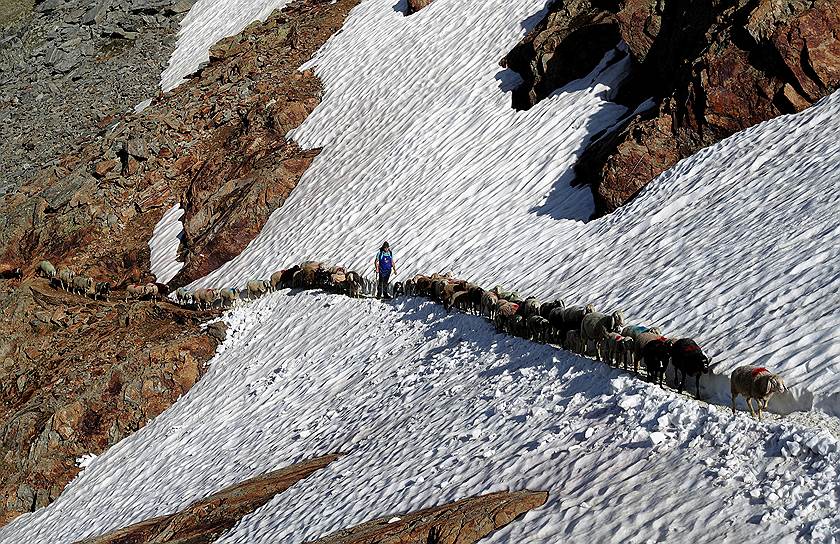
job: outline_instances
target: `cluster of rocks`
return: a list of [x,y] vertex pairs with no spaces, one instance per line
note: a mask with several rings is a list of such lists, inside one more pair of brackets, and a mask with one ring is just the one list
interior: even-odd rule
[[[609,212],[628,201],[647,183],[680,160],[739,131],[782,114],[799,112],[838,88],[840,78],[840,0],[712,0],[702,9],[673,0],[626,0],[622,1],[564,0],[553,3],[546,16],[501,63],[521,74],[525,83],[514,93],[514,107],[527,109],[573,79],[586,75],[622,39],[632,59],[632,70],[616,99],[639,114],[629,117],[585,150],[576,167],[577,182],[591,185],[595,199],[597,216]],[[639,108],[650,99],[649,107]]]
[[28,15],[0,30],[0,171],[4,172],[0,193],[14,190],[43,166],[49,164],[77,143],[94,138],[112,119],[158,92],[159,76],[175,47],[175,36],[181,19],[194,0],[42,0]]
[[0,281],[3,294],[0,310],[0,336],[5,340],[0,347],[0,447],[4,453],[0,469],[0,524],[52,502],[79,470],[75,460],[87,454],[98,454],[140,428],[186,393],[205,372],[206,364],[226,334],[221,321],[201,331],[201,321],[208,316],[166,304],[93,301],[50,287],[46,279],[32,278],[18,286],[12,281]]

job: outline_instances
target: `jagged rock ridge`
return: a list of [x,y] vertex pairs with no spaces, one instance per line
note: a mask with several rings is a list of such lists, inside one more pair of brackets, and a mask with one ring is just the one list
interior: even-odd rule
[[576,167],[577,182],[591,185],[598,215],[608,213],[629,200],[647,183],[681,159],[736,132],[782,114],[798,112],[837,89],[840,78],[840,6],[839,0],[708,0],[701,5],[659,0],[562,0],[553,4],[544,20],[501,63],[521,73],[525,82],[514,94],[514,107],[528,108],[564,84],[586,73],[619,38],[627,45],[634,66],[617,99],[634,110],[651,97],[655,105],[625,121],[586,150]]

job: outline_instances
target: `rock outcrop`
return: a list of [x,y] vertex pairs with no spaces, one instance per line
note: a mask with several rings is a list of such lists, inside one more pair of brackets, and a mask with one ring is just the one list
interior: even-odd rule
[[318,103],[322,92],[319,80],[311,73],[297,70],[338,29],[357,0],[342,0],[336,3],[302,0],[212,47],[210,63],[170,94],[158,96],[144,112],[111,119],[98,140],[65,157],[0,202],[0,214],[4,222],[0,237],[0,262],[16,263],[28,271],[40,257],[70,265],[116,284],[148,279],[148,243],[152,230],[166,208],[179,201],[185,210],[184,267],[175,281],[178,285],[202,276],[239,253],[261,229],[271,212],[282,204],[318,151],[303,151],[284,137],[288,131],[300,124]]
[[409,544],[472,544],[508,524],[525,512],[543,505],[548,497],[548,492],[519,491],[515,492],[498,492],[462,500],[446,505],[429,508],[406,514],[385,517],[358,525],[310,542],[307,544],[376,544],[380,543]]
[[434,0],[407,0],[407,6],[405,15],[409,15],[415,13],[431,4]]
[[652,97],[653,106],[626,120],[584,152],[576,168],[577,182],[591,185],[595,197],[596,215],[608,213],[629,200],[647,183],[681,159],[736,132],[779,115],[798,112],[839,87],[840,74],[840,0],[709,0],[701,6],[669,0],[628,0],[622,1],[560,0],[551,7],[547,16],[502,63],[521,73],[525,82],[513,95],[514,107],[527,109],[559,87],[595,66],[605,52],[621,39],[628,47],[634,65],[617,98],[633,110]]
[[85,454],[98,454],[147,423],[189,390],[205,372],[205,365],[224,336],[223,324],[214,325],[202,332],[200,324],[207,316],[164,303],[94,301],[53,288],[42,278],[27,280],[17,287],[13,281],[0,281],[3,294],[0,310],[0,391],[0,441],[3,458],[0,471],[0,524],[52,502],[79,470],[75,461]]
[[339,455],[329,455],[296,464],[231,486],[191,505],[181,512],[151,519],[104,535],[83,540],[76,544],[164,544],[169,543],[210,544],[244,517],[265,504],[275,496],[339,458]]

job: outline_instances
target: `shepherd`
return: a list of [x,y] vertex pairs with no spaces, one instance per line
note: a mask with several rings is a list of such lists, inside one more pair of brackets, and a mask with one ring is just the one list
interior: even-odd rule
[[376,297],[390,299],[392,298],[388,292],[388,284],[391,273],[397,273],[393,257],[388,242],[384,242],[376,256],[375,267],[378,277],[377,290]]

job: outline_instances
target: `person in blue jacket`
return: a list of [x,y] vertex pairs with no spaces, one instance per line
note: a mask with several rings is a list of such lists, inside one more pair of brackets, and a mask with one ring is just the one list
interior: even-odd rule
[[382,246],[377,254],[375,262],[375,268],[378,276],[377,291],[377,298],[385,298],[390,299],[391,297],[388,291],[388,284],[391,273],[397,274],[394,260],[388,242],[384,242]]

